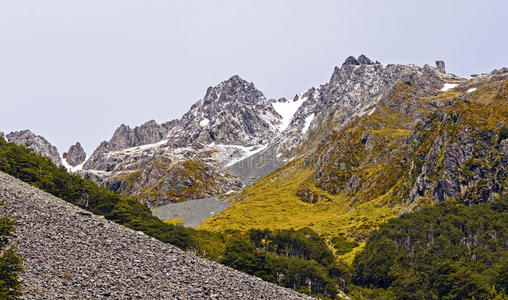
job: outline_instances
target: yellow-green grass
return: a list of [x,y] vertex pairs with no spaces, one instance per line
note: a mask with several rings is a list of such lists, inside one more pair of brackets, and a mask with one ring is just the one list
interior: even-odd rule
[[183,224],[183,219],[181,218],[172,218],[165,220],[164,223],[175,225],[179,225]]
[[[384,222],[398,214],[402,207],[388,207],[384,198],[389,197],[391,190],[386,194],[365,203],[355,205],[351,199],[342,194],[332,195],[308,182],[313,172],[308,168],[301,168],[302,158],[260,180],[252,186],[245,189],[240,195],[244,199],[234,203],[223,212],[204,221],[197,228],[217,232],[232,230],[246,231],[253,228],[260,229],[284,229],[310,227],[327,240],[342,234],[349,238],[364,240],[370,232]],[[304,202],[295,195],[295,191],[303,187],[308,188],[313,192],[321,196],[319,201],[313,204]],[[346,260],[351,261],[353,256],[343,255]]]

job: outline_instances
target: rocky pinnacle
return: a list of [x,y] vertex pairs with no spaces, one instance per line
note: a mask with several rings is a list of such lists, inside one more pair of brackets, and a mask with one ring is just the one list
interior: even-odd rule
[[71,146],[67,152],[63,154],[63,157],[69,165],[74,167],[84,162],[86,158],[86,154],[81,145],[78,141],[76,144]]

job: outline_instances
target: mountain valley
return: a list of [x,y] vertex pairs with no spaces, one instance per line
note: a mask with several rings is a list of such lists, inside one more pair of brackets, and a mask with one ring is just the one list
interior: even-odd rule
[[[502,278],[506,273],[508,230],[506,210],[508,151],[508,67],[465,78],[446,72],[444,61],[436,61],[435,66],[384,64],[361,55],[348,57],[341,66],[335,67],[329,81],[288,99],[268,99],[251,83],[236,75],[212,87],[181,118],[160,124],[152,120],[134,128],[121,124],[108,142],[103,140],[89,157],[78,142],[62,155],[46,139],[27,130],[1,135],[0,170],[91,212],[165,242],[274,283],[314,296],[331,299],[348,295],[354,299],[414,299],[425,289],[429,290],[428,297],[458,299],[470,297],[503,299],[508,291]],[[463,272],[473,282],[471,290],[461,290],[452,295],[449,289],[438,287],[433,274],[447,274],[446,283],[452,285]],[[430,235],[424,237],[411,229],[423,221]],[[450,237],[438,227],[450,220]],[[384,260],[391,270],[374,269],[373,264],[383,265]],[[400,249],[400,253],[386,251],[384,244]],[[436,243],[454,251],[440,253]],[[11,143],[28,148],[28,154],[15,147]],[[31,156],[36,154],[47,157],[50,162]],[[487,222],[489,216],[496,216],[496,221]],[[0,174],[6,183],[13,180]],[[434,270],[447,267],[448,273]],[[432,255],[432,261],[421,258]]]

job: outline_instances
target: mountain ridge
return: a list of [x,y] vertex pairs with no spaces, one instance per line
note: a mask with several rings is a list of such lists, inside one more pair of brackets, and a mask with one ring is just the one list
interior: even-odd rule
[[[318,146],[318,142],[333,130],[340,130],[356,117],[373,113],[385,93],[390,92],[388,88],[397,82],[410,82],[425,77],[426,89],[434,90],[490,75],[475,75],[471,80],[446,73],[444,62],[436,60],[436,67],[375,63],[363,54],[357,58],[349,56],[340,67],[335,67],[328,82],[299,94],[291,101],[284,99],[267,99],[253,84],[235,75],[213,87],[207,89],[204,97],[191,106],[190,110],[180,118],[160,124],[151,120],[133,128],[123,124],[117,128],[109,141],[103,141],[85,162],[72,170],[114,190],[135,196],[152,206],[212,196],[220,196],[231,191],[237,192],[242,188],[260,179],[289,161]],[[504,69],[492,71],[502,74]],[[169,178],[166,174],[172,174],[173,178]]]

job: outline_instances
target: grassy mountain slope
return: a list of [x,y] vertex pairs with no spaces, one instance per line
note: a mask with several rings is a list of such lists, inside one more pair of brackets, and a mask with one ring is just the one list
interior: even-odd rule
[[370,233],[388,220],[406,212],[449,199],[479,203],[497,198],[506,188],[507,145],[504,134],[508,117],[508,85],[507,74],[468,81],[446,92],[425,88],[422,77],[397,83],[384,94],[380,104],[372,114],[358,117],[340,131],[333,131],[322,137],[319,145],[246,189],[236,198],[236,202],[223,212],[203,222],[199,228],[213,231],[246,230],[253,228],[294,228],[311,227],[330,242],[334,238],[345,237],[349,242],[358,241],[360,246],[342,258],[351,261],[354,253],[359,250]]

